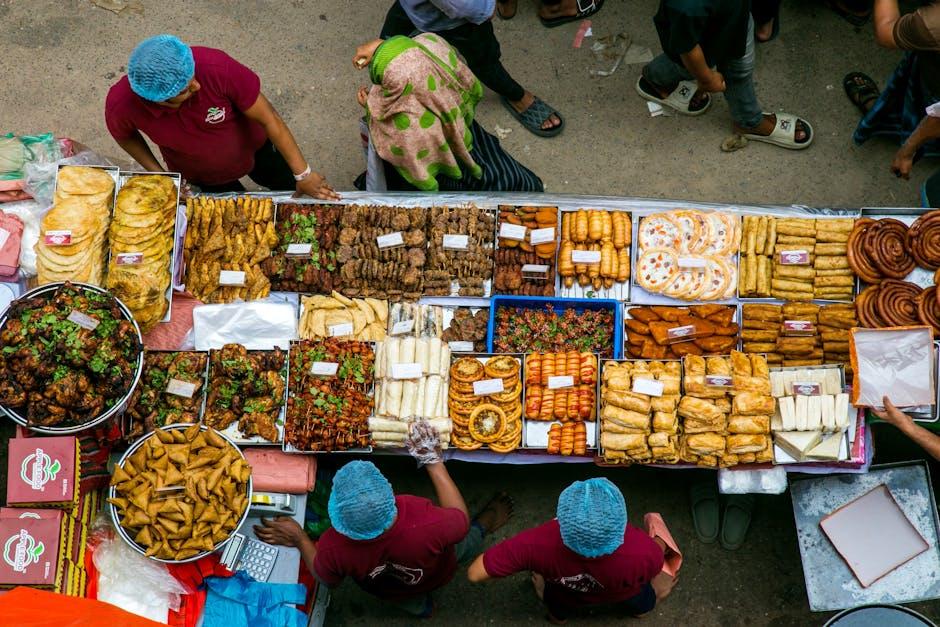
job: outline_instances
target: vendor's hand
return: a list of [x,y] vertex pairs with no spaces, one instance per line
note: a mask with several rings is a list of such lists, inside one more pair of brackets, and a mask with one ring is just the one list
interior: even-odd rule
[[253,529],[256,536],[262,541],[269,544],[293,547],[299,547],[307,538],[306,534],[303,529],[293,518],[286,516],[279,516],[270,520],[262,517],[261,519],[263,526],[254,525]]
[[913,156],[906,148],[902,146],[895,155],[890,167],[895,176],[900,178],[909,179],[913,166]]
[[711,71],[709,75],[704,80],[699,78],[698,84],[701,89],[710,93],[717,93],[724,92],[726,88],[725,80],[722,74],[717,71]]
[[360,106],[365,107],[367,106],[368,92],[368,88],[363,86],[364,87],[360,87],[357,93],[357,100]]
[[383,43],[383,39],[376,39],[357,47],[353,62],[356,69],[363,69],[370,64],[377,48]]
[[181,199],[189,198],[194,195],[192,186],[184,179],[181,179],[180,191],[179,189]]
[[334,190],[318,172],[311,172],[308,176],[301,181],[297,182],[295,197],[303,195],[325,200],[339,200],[340,196]]
[[911,417],[894,406],[886,395],[883,399],[884,409],[880,410],[872,409],[872,413],[885,422],[891,424],[900,429],[914,424]]
[[439,432],[427,420],[419,419],[411,424],[408,437],[405,442],[405,446],[409,452],[416,460],[419,466],[438,464],[442,461],[442,450]]

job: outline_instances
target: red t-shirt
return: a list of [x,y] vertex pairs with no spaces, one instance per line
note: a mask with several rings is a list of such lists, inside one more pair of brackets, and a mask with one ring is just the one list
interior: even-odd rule
[[217,185],[232,182],[246,175],[254,166],[254,154],[266,140],[266,133],[261,125],[245,116],[243,112],[255,103],[260,93],[260,79],[255,73],[220,50],[194,46],[192,50],[195,64],[195,77],[201,88],[176,110],[145,100],[134,93],[125,74],[109,91],[104,105],[107,128],[116,140],[125,140],[139,130],[158,146],[170,171],[180,172],[185,179],[196,184]]
[[347,576],[353,578],[361,588],[382,599],[398,600],[411,598],[437,589],[448,583],[456,572],[457,563],[454,545],[464,539],[469,529],[469,521],[466,515],[458,509],[437,507],[428,499],[407,495],[396,496],[398,515],[391,528],[375,539],[363,541],[352,540],[332,529],[327,530],[319,540],[314,566],[315,575],[327,586],[336,586]]
[[529,529],[490,548],[483,555],[483,566],[490,577],[504,577],[522,571],[531,571],[542,575],[546,582],[545,594],[555,603],[572,607],[620,602],[635,596],[661,571],[664,559],[662,550],[648,535],[638,528],[627,525],[624,535],[624,543],[612,554],[596,558],[584,558],[564,546],[557,518],[545,524]]

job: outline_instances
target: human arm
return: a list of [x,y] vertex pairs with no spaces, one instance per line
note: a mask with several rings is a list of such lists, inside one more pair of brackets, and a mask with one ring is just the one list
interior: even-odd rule
[[705,58],[704,53],[700,45],[697,45],[688,52],[680,55],[683,64],[688,71],[696,80],[700,88],[705,91],[712,93],[721,92],[725,91],[725,81],[723,75],[719,72],[709,67]]
[[896,153],[891,165],[891,170],[896,176],[909,179],[915,155],[922,145],[931,140],[940,138],[940,118],[930,115],[926,115]]
[[473,583],[480,583],[492,579],[492,578],[486,570],[484,563],[483,554],[481,554],[474,560],[468,569],[468,580]]
[[286,546],[297,548],[300,552],[303,560],[309,571],[315,575],[314,564],[317,552],[316,546],[303,529],[293,518],[285,516],[279,516],[273,519],[261,518],[262,526],[255,525],[253,529],[258,539],[268,544]]
[[457,509],[463,512],[469,523],[469,515],[467,507],[463,498],[458,488],[450,476],[443,462],[438,462],[427,465],[426,468],[428,474],[434,487],[438,505],[443,508],[452,508]]
[[916,424],[911,417],[894,406],[888,398],[884,397],[883,401],[884,405],[884,410],[871,410],[875,415],[885,422],[893,425],[909,438],[917,444],[936,460],[940,461],[940,436]]
[[882,47],[890,49],[895,49],[899,47],[894,35],[895,25],[900,16],[898,4],[898,0],[875,0],[873,12],[873,22],[876,42]]
[[310,171],[305,178],[297,182],[296,188],[298,193],[321,199],[336,200],[339,196],[320,174],[311,170],[290,130],[276,110],[262,93],[260,92],[254,104],[243,112],[249,118],[259,123],[265,130],[266,134],[288,165],[295,176],[300,175],[306,171]]

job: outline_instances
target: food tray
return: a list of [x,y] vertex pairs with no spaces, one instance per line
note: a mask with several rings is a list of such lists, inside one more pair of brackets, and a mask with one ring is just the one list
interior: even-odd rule
[[[275,422],[278,432],[278,440],[271,442],[259,436],[244,437],[238,427],[238,421],[233,422],[225,429],[219,432],[241,447],[255,445],[263,446],[280,445],[284,439],[284,426],[286,415],[288,392],[288,384],[287,371],[289,360],[289,351],[282,349],[285,355],[285,365],[282,371],[282,379],[284,383],[284,391],[281,409]],[[199,420],[203,421],[207,411],[212,355],[222,349],[211,349],[207,351],[209,356],[207,362],[205,392],[203,396],[203,402]],[[274,350],[245,350],[249,353],[270,353]]]
[[[554,257],[534,265],[548,265],[549,268],[544,277],[544,283],[551,284],[556,297],[559,293],[560,285],[557,271],[558,255],[560,243],[561,216],[556,203],[541,204],[537,202],[507,202],[499,202],[499,207],[552,207],[556,208],[555,246]],[[499,232],[502,223],[499,218],[499,214],[497,210],[496,231],[494,242],[493,288],[491,296],[497,294],[495,283],[497,268],[495,252],[499,250]],[[523,279],[529,281],[543,281],[542,277],[528,274]],[[525,297],[529,298],[546,298],[544,297]],[[510,294],[506,296],[515,296]]]
[[[892,218],[911,226],[919,217],[933,209],[902,209],[894,210],[882,208],[874,208],[872,209],[862,209],[860,217],[868,218],[877,220],[885,218]],[[913,283],[923,288],[934,286],[934,273],[919,266],[915,267],[909,274],[901,280]],[[855,295],[859,294],[869,285],[856,276],[855,287]]]
[[[498,232],[498,211],[494,208],[485,208],[474,204],[474,208],[481,213],[488,215],[493,221],[493,239],[491,245],[483,248],[488,251],[490,278],[483,281],[483,288],[484,292],[482,297],[468,297],[471,298],[488,298],[492,296],[494,292],[493,286],[495,271],[495,252],[497,248]],[[432,298],[464,298],[459,293],[461,286],[458,279],[454,278],[451,282],[451,290],[449,296],[428,296]],[[427,266],[430,261],[431,237],[430,229],[433,227],[428,226],[427,242],[427,246],[426,250],[428,255],[425,270],[430,270]],[[462,252],[458,250],[448,251],[450,255],[458,255]],[[468,207],[466,203],[462,207]],[[458,209],[461,207],[454,207]]]
[[[144,360],[146,366],[146,355],[149,353],[171,353],[175,354],[179,353],[206,354],[206,366],[202,374],[201,400],[197,402],[198,408],[198,417],[201,423],[205,407],[206,398],[208,393],[209,351],[153,349],[146,348],[144,352]],[[132,429],[134,423],[134,419],[130,417],[128,411],[133,407],[129,404],[122,416],[124,420],[125,430],[124,437],[127,438]],[[143,433],[139,438],[150,433],[153,431]],[[143,378],[143,370],[142,368],[141,377]]]
[[[520,442],[517,448],[511,453],[523,450],[527,448],[525,444],[527,435],[526,430],[525,409],[524,400],[525,402],[526,389],[524,373],[525,363],[525,354],[518,353],[500,354],[472,352],[470,353],[455,353],[451,351],[451,366],[458,360],[463,358],[470,357],[476,359],[485,365],[490,358],[505,355],[510,355],[518,362],[520,366],[518,375],[521,388],[519,399],[522,411],[520,415],[521,429]],[[448,450],[468,452],[449,442]],[[484,443],[478,450],[483,450],[490,451],[489,445]],[[448,410],[448,419],[450,419],[453,426],[453,420]],[[448,372],[448,384],[450,384],[450,376]],[[448,395],[448,402],[451,400]],[[448,394],[450,389],[448,385]]]
[[487,336],[487,350],[492,353],[494,349],[494,342],[496,315],[498,308],[502,306],[530,309],[543,309],[548,305],[552,305],[557,314],[569,309],[573,309],[578,312],[586,310],[609,310],[613,312],[613,321],[614,327],[612,337],[613,341],[612,356],[615,360],[623,355],[623,310],[619,301],[607,299],[565,299],[542,297],[512,296],[496,296],[491,299]]
[[[338,451],[311,451],[299,449],[287,442],[285,432],[287,403],[291,397],[290,380],[290,351],[294,345],[307,341],[317,341],[315,340],[290,340],[290,349],[287,349],[285,397],[285,403],[281,417],[282,421],[278,428],[281,433],[281,443],[282,451],[286,453],[306,455],[326,454],[335,455],[372,453],[374,449],[372,445],[365,447],[354,448]],[[374,417],[375,403],[374,369],[373,368],[372,382],[367,393],[368,397],[372,399],[373,408],[368,418]],[[360,341],[372,346],[374,356],[378,344],[373,341]],[[346,340],[359,342],[359,340]]]
[[[630,300],[630,290],[633,283],[632,274],[634,256],[633,226],[634,216],[630,210],[622,208],[608,208],[600,206],[594,207],[584,207],[585,210],[599,210],[607,212],[619,211],[628,213],[631,221],[631,238],[630,249],[631,271],[626,281],[614,285],[610,288],[601,288],[595,291],[592,286],[582,287],[577,282],[571,287],[565,287],[563,279],[558,273],[556,263],[556,272],[558,282],[556,293],[560,296],[566,298],[596,298],[626,301]],[[559,219],[559,230],[564,213],[576,213],[579,208],[565,208],[560,210]],[[557,239],[556,260],[561,244],[561,237],[559,232]]]
[[[168,560],[151,556],[147,559],[170,564],[194,562],[224,547],[238,531],[248,518],[251,506],[253,491],[253,478],[249,475],[247,486],[247,499],[245,509],[232,533],[224,540],[215,546],[212,551],[203,551],[191,557],[181,560]],[[129,534],[119,522],[120,518],[115,505],[109,502],[107,505],[113,525],[120,537],[135,551],[143,555],[147,552],[131,538]],[[132,444],[116,464],[123,467],[127,459],[137,451],[151,437],[156,437],[153,432],[143,436]],[[237,451],[242,460],[247,461],[238,446],[227,436],[223,433],[217,432]],[[166,430],[180,430],[188,428],[191,424],[181,423],[162,428]],[[116,490],[114,486],[110,486],[108,490],[108,498],[115,498]],[[199,426],[203,432],[209,428],[204,425]]]
[[[523,439],[520,448],[542,450],[547,449],[548,439],[548,432],[552,424],[557,423],[565,424],[560,419],[554,418],[548,421],[530,419],[526,418],[526,403],[528,399],[528,387],[526,383],[526,353],[522,357],[522,368],[520,372],[523,386],[523,411],[522,415],[523,429]],[[596,451],[599,440],[599,416],[601,381],[601,368],[600,364],[603,359],[597,353],[592,353],[596,361],[596,381],[594,387],[594,417],[593,421],[584,420],[587,426],[587,451]],[[551,457],[566,457],[559,454]],[[575,454],[568,457],[577,457]]]
[[[123,413],[140,379],[143,368],[144,356],[143,343],[140,330],[130,311],[120,300],[115,298],[116,302],[126,318],[134,327],[140,348],[134,377],[126,393],[116,401],[112,407],[99,416],[82,425],[66,427],[40,426],[29,426],[26,418],[20,415],[14,410],[0,405],[0,410],[17,424],[38,433],[53,435],[61,435],[81,432],[104,422],[112,417]],[[29,291],[20,296],[17,300],[54,294],[63,283],[59,282],[46,284]],[[88,284],[72,282],[72,286],[100,294],[111,295],[108,291],[102,288]],[[8,319],[5,311],[0,318],[0,333],[5,327]]]
[[[718,302],[700,303],[696,301],[681,304],[659,305],[652,305],[628,302],[624,303],[622,308],[624,329],[623,332],[623,346],[621,356],[628,361],[674,361],[671,359],[664,359],[660,360],[650,359],[635,359],[630,357],[627,349],[628,343],[628,336],[625,327],[626,321],[633,318],[628,313],[629,309],[636,307],[665,306],[668,307],[687,307],[691,305],[704,304],[723,304]],[[734,307],[735,311],[731,322],[738,324],[739,328],[736,338],[734,350],[740,350],[742,345],[741,332],[743,329],[743,315],[740,304],[727,303],[722,306]]]
[[[142,175],[160,175],[172,178],[177,189],[176,211],[174,216],[173,249],[170,253],[170,284],[165,292],[168,305],[166,314],[160,322],[165,323],[171,320],[173,290],[173,279],[177,269],[176,263],[178,251],[179,217],[180,192],[183,179],[179,173],[160,172],[153,172],[119,171],[118,182],[115,193],[115,207],[117,195],[130,178]],[[109,245],[108,260],[108,270],[111,266],[111,254]]]

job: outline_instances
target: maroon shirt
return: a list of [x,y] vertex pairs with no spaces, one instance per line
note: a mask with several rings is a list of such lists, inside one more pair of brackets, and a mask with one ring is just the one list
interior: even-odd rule
[[116,141],[131,138],[139,130],[159,147],[169,171],[180,172],[185,179],[196,184],[217,185],[235,181],[249,173],[254,168],[254,152],[266,142],[266,133],[261,125],[245,116],[243,112],[255,103],[260,93],[260,79],[255,73],[220,50],[193,46],[192,50],[195,64],[195,78],[202,88],[175,110],[146,100],[134,94],[126,75],[113,85],[106,98],[105,113],[107,127]]
[[361,588],[382,599],[397,600],[412,598],[437,589],[448,583],[456,572],[457,563],[454,545],[465,538],[469,528],[469,520],[462,511],[452,508],[441,508],[424,498],[407,495],[396,496],[398,515],[391,528],[375,539],[362,541],[352,540],[332,529],[327,530],[318,542],[314,568],[316,577],[329,587],[336,586],[347,576],[353,578]]
[[661,571],[664,559],[662,550],[645,532],[628,524],[624,534],[624,543],[612,554],[596,558],[585,558],[568,549],[563,543],[557,518],[545,524],[529,529],[490,548],[483,555],[483,566],[490,577],[504,577],[522,571],[531,571],[542,575],[546,582],[545,595],[555,603],[574,608],[582,606],[620,602],[635,596]]

